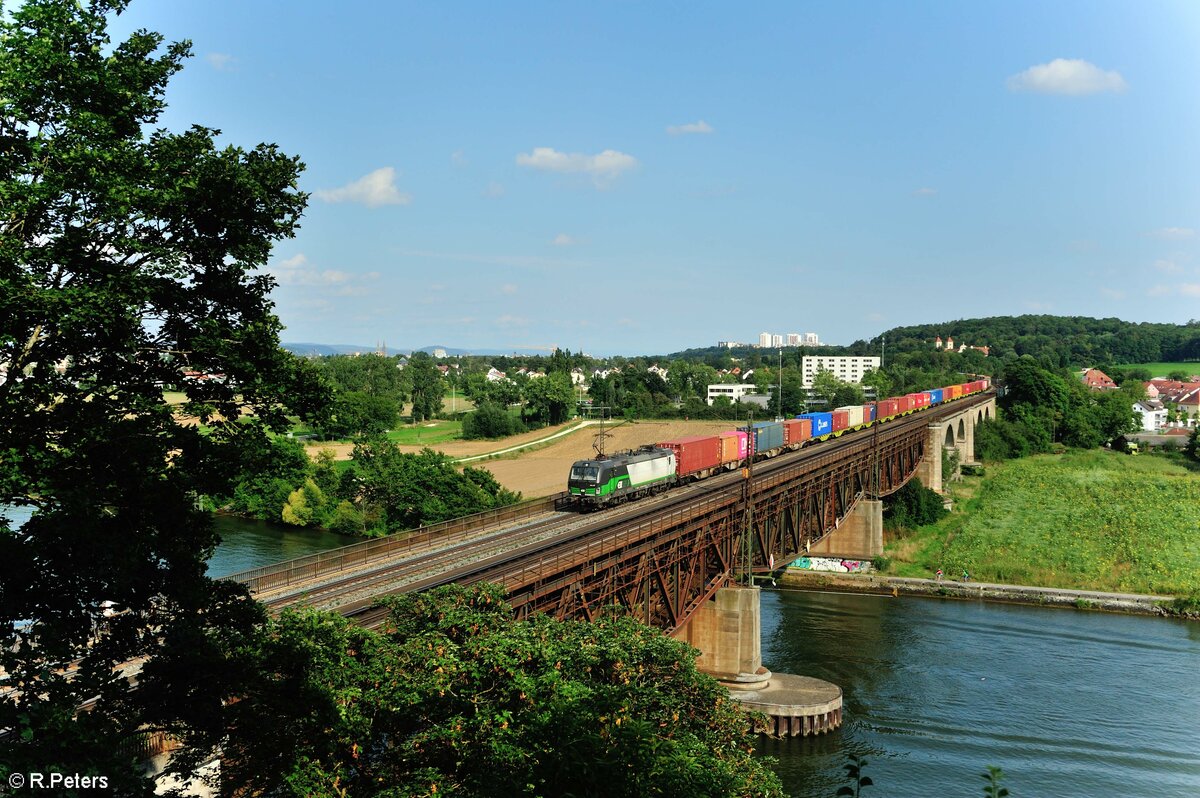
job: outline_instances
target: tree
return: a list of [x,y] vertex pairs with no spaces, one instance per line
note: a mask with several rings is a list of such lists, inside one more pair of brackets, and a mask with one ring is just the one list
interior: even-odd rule
[[530,419],[552,425],[561,423],[567,419],[571,410],[575,403],[575,393],[568,374],[557,372],[544,377],[529,380],[524,390],[527,414]]
[[465,469],[460,473],[451,458],[428,449],[416,454],[402,453],[396,445],[380,438],[356,444],[351,460],[351,467],[343,478],[342,496],[357,501],[366,524],[373,533],[388,533],[463,516],[514,503],[520,499],[520,495],[504,489],[493,480],[488,481],[472,475],[477,469]]
[[[152,129],[164,108],[165,85],[190,53],[187,42],[165,45],[159,34],[139,30],[114,47],[106,34],[107,15],[123,10],[124,0],[29,0],[0,14],[0,360],[9,373],[0,390],[0,505],[32,511],[22,526],[0,518],[0,665],[12,690],[0,697],[0,727],[9,733],[0,753],[0,770],[106,774],[113,794],[133,795],[148,791],[125,747],[144,725],[168,730],[203,749],[220,734],[225,689],[222,650],[240,645],[263,614],[239,586],[208,579],[203,563],[216,542],[210,516],[196,509],[198,495],[227,495],[240,452],[265,446],[267,429],[286,430],[286,407],[307,415],[326,401],[313,372],[278,347],[279,320],[270,312],[271,277],[263,271],[275,241],[292,236],[307,197],[296,189],[301,163],[268,144],[248,150],[216,144],[217,131],[195,126],[181,133]],[[184,409],[211,429],[179,423],[161,389],[177,383],[188,396]],[[143,660],[136,692],[118,665]],[[106,620],[104,602],[114,602],[127,611]],[[213,379],[181,380],[182,370],[203,372]]]
[[521,422],[504,407],[493,402],[486,400],[477,405],[475,411],[465,415],[462,422],[463,437],[467,439],[492,438],[500,438],[525,430]]
[[395,399],[390,396],[358,391],[346,391],[336,395],[327,415],[323,419],[320,425],[320,430],[326,437],[337,438],[356,436],[366,436],[382,434],[396,426],[400,416],[400,409]]
[[445,394],[446,386],[436,365],[428,353],[418,351],[413,353],[406,369],[410,386],[412,401],[412,416],[414,423],[435,417],[442,410],[442,400]]
[[605,616],[592,622],[558,621],[542,614],[515,622],[498,586],[449,587],[387,599],[391,620],[380,632],[355,627],[336,614],[287,613],[272,625],[270,636],[248,654],[240,671],[248,676],[244,699],[229,708],[234,717],[221,776],[235,794],[392,796],[415,795],[505,797],[513,795],[700,796],[782,796],[780,781],[763,760],[754,757],[750,719],[715,680],[696,671],[694,652],[688,646],[629,618]]

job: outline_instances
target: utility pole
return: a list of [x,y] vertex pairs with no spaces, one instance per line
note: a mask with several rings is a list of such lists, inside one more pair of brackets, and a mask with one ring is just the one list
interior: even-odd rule
[[782,348],[778,349],[779,357],[779,366],[777,376],[777,385],[778,389],[777,394],[777,409],[776,420],[781,421],[783,417],[782,402],[781,396],[782,390]]
[[751,538],[754,520],[753,469],[755,441],[753,422],[753,408],[749,409],[746,430],[748,435],[747,446],[747,464],[744,470],[744,489],[745,511],[744,526],[742,534],[742,566],[741,571],[747,585],[752,587],[753,581],[751,566],[752,538]]

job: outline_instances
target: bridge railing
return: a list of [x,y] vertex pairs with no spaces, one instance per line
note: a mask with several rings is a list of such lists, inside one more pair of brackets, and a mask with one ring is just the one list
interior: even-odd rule
[[333,574],[353,568],[366,562],[395,555],[414,555],[446,545],[463,542],[481,533],[501,528],[520,520],[562,508],[570,499],[565,491],[553,495],[405,531],[229,575],[222,579],[240,582],[256,593],[307,581],[317,577]]

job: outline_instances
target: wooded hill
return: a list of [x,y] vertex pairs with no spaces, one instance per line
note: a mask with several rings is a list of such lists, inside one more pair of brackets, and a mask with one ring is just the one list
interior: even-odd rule
[[953,338],[956,345],[985,346],[990,348],[989,357],[1002,359],[1028,354],[1057,367],[1080,367],[1100,365],[1193,360],[1200,359],[1200,320],[1191,320],[1185,325],[1143,322],[1129,322],[1114,318],[1102,319],[1045,315],[1024,315],[1020,316],[1000,316],[894,328],[869,341],[857,341],[849,349],[865,354],[878,352],[881,337],[886,336],[888,351],[896,353],[931,347],[936,337]]

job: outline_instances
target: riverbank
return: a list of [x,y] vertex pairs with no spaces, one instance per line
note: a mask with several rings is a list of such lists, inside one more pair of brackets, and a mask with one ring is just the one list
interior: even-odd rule
[[984,582],[1073,590],[1081,588],[1112,593],[1170,595],[1200,595],[1200,475],[1179,458],[1155,455],[1135,457],[1104,450],[1068,450],[1063,454],[1037,456],[987,465],[984,477],[972,476],[946,484],[955,511],[934,524],[909,531],[889,531],[885,540],[886,573],[902,577],[928,577],[940,568],[953,575],[965,570]]
[[812,591],[840,591],[884,595],[909,595],[1057,607],[1170,617],[1184,617],[1200,621],[1200,612],[1180,613],[1172,609],[1175,597],[1169,596],[1029,586],[982,582],[962,582],[891,576],[875,573],[848,573],[826,572],[788,568],[776,581],[780,587]]

